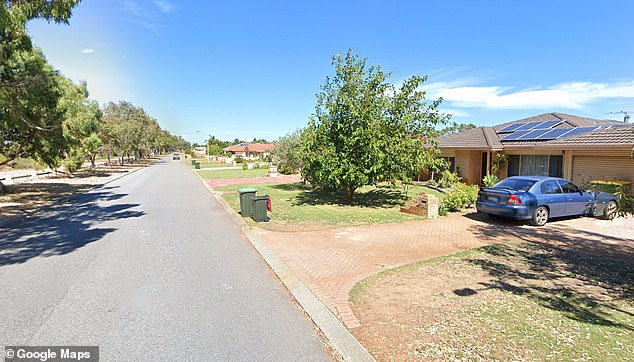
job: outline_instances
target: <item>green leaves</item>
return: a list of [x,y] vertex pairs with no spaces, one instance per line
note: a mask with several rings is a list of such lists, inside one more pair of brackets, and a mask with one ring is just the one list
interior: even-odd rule
[[448,119],[436,110],[441,100],[426,104],[425,93],[420,88],[427,78],[415,76],[408,79],[398,88],[386,82],[390,73],[384,73],[379,66],[366,67],[366,59],[360,59],[349,50],[345,57],[340,54],[333,57],[332,62],[336,69],[334,78],[327,77],[321,93],[317,95],[316,110],[303,134],[303,161],[302,176],[321,187],[343,190],[350,202],[356,189],[365,185],[373,185],[381,181],[409,180],[433,159],[438,150],[427,146],[437,125],[445,124]]

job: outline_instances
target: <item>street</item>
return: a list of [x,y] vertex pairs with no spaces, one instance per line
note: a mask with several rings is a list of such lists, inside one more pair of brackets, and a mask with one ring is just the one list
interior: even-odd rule
[[0,345],[60,345],[99,346],[101,361],[206,360],[325,361],[331,359],[313,325],[215,200],[183,161],[173,161],[170,156],[148,167],[84,194],[40,212],[25,222],[0,233]]

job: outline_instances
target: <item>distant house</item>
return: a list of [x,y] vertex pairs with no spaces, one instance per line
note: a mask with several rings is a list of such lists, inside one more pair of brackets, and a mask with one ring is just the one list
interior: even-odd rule
[[253,143],[242,143],[230,146],[222,149],[225,152],[231,154],[231,157],[240,157],[248,159],[259,159],[267,157],[271,154],[275,148],[275,144]]
[[207,153],[207,147],[205,146],[197,146],[199,147],[194,147],[193,151],[196,155],[201,156],[206,155]]
[[483,177],[498,169],[497,175],[501,178],[518,175],[546,175],[562,177],[581,185],[593,180],[604,179],[634,182],[634,159],[631,155],[634,147],[634,125],[627,123],[610,120],[600,120],[558,113],[548,113],[491,127],[480,127],[456,134],[440,137],[437,142],[442,154],[451,165],[452,169],[458,172],[465,182],[472,184],[480,184]]

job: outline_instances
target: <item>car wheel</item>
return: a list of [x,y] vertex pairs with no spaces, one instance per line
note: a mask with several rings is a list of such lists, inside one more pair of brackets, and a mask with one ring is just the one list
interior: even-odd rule
[[616,216],[617,210],[617,204],[616,202],[612,200],[606,206],[604,210],[604,213],[602,217],[603,219],[612,220]]
[[534,210],[531,221],[531,224],[537,226],[541,226],[545,225],[548,220],[549,216],[549,212],[547,208],[544,206],[539,206]]

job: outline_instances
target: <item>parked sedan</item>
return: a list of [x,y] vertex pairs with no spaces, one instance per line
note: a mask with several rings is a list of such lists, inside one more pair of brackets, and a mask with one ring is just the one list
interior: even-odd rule
[[540,176],[513,176],[503,180],[492,187],[482,188],[479,192],[476,207],[478,211],[492,215],[516,219],[527,219],[534,225],[542,226],[552,217],[575,215],[585,215],[610,219],[615,216],[617,209],[617,199],[614,195],[604,192],[588,192],[580,189],[570,181],[560,178]]

